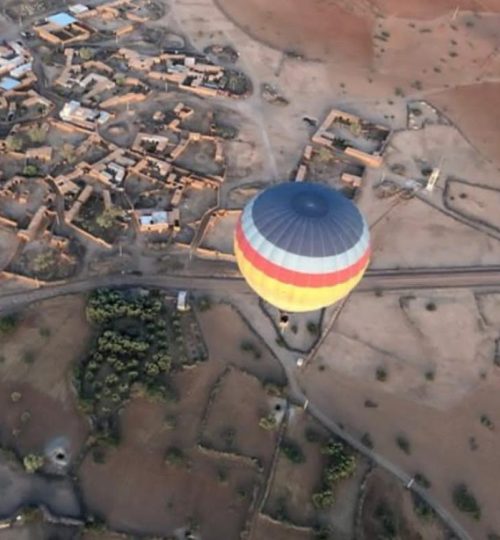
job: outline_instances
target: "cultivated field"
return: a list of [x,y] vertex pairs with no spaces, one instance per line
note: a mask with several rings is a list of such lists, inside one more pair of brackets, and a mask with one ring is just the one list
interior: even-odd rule
[[[263,341],[253,333],[237,313],[234,308],[226,304],[217,304],[207,311],[199,314],[199,319],[210,353],[210,359],[218,360],[225,363],[229,362],[242,369],[251,373],[260,379],[277,383],[281,385],[285,384],[284,374],[278,361],[270,352]],[[241,345],[246,342],[252,343],[260,355],[257,359],[253,351],[242,351]]]
[[269,414],[271,408],[268,397],[261,382],[253,376],[238,370],[231,369],[221,381],[214,399],[209,409],[205,427],[201,439],[204,446],[226,452],[235,453],[258,460],[262,466],[268,465],[276,442],[276,433],[272,431],[267,431],[259,427],[259,420]]

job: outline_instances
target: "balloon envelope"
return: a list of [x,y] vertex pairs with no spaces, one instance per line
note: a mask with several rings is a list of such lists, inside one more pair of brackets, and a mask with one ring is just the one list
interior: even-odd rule
[[369,262],[370,252],[368,227],[362,215],[353,203],[336,190],[320,184],[304,182],[286,182],[269,188],[260,193],[247,204],[240,217],[235,231],[234,248],[239,269],[252,289],[265,300],[282,310],[292,312],[312,311],[333,304],[347,295],[360,281]]

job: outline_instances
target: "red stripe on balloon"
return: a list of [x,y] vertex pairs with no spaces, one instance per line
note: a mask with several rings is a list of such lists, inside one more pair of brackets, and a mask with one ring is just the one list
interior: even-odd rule
[[367,248],[362,256],[353,264],[338,271],[331,272],[320,274],[313,274],[294,271],[282,267],[271,262],[258,253],[250,244],[246,238],[241,226],[241,221],[238,221],[236,232],[236,241],[240,250],[248,261],[259,270],[268,276],[281,282],[300,287],[311,287],[315,288],[324,287],[330,287],[344,282],[358,275],[368,264],[370,256],[370,247]]

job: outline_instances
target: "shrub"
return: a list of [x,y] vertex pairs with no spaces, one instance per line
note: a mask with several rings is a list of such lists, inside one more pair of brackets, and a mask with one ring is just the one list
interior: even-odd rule
[[275,417],[272,413],[271,413],[266,416],[260,418],[259,423],[259,427],[268,431],[272,431],[276,429],[277,427],[277,421]]
[[36,454],[27,454],[23,459],[23,464],[26,471],[31,474],[39,470],[44,464],[44,457]]
[[481,509],[474,495],[470,492],[465,484],[458,484],[453,491],[453,501],[456,507],[462,512],[470,514],[475,520],[479,520],[481,516]]
[[304,434],[307,441],[311,443],[315,443],[320,442],[322,438],[321,436],[317,431],[312,428],[308,427],[307,429],[306,427]]
[[165,456],[165,462],[172,465],[181,465],[186,463],[186,457],[184,453],[180,448],[176,447],[171,447],[167,449]]
[[86,47],[82,47],[79,51],[79,55],[82,60],[86,61],[91,60],[94,56],[94,51],[90,48]]
[[276,344],[280,347],[285,347],[286,345],[286,343],[282,336],[278,336],[275,340]]
[[293,463],[301,463],[305,462],[305,456],[300,446],[296,442],[289,439],[283,439],[281,446],[281,450],[286,457]]
[[433,381],[435,378],[435,371],[433,370],[428,370],[425,372],[425,376],[426,380],[431,381]]
[[392,510],[385,502],[381,502],[376,508],[375,511],[374,516],[381,525],[382,527],[382,534],[378,537],[385,540],[395,540],[397,537],[397,523],[396,518]]
[[0,334],[6,335],[14,331],[17,326],[19,322],[19,317],[15,314],[6,315],[0,318]]
[[369,408],[378,408],[378,404],[375,402],[369,399],[366,399],[364,403],[364,407]]
[[20,401],[22,397],[22,394],[19,392],[13,391],[10,396],[12,402],[15,403]]
[[388,376],[388,374],[385,368],[381,367],[378,367],[376,371],[376,379],[379,381],[383,382],[387,380]]
[[374,444],[370,434],[368,433],[364,433],[361,438],[360,440],[363,445],[370,449],[372,449],[374,448]]
[[333,491],[329,489],[319,492],[313,494],[312,499],[313,505],[319,510],[327,509],[333,505],[335,499]]
[[415,473],[414,478],[415,482],[425,489],[429,489],[431,487],[431,483],[424,474],[420,473]]
[[482,414],[480,418],[481,424],[488,428],[490,430],[494,430],[494,425],[490,418],[485,414]]
[[51,333],[51,332],[50,328],[44,327],[43,327],[39,329],[39,332],[40,336],[46,338],[50,337]]
[[222,483],[226,483],[228,479],[228,473],[227,469],[223,467],[219,467],[217,470],[217,477],[219,482]]
[[102,464],[106,462],[106,452],[105,448],[99,445],[98,446],[94,446],[92,449],[92,457],[94,462],[98,464]]
[[411,449],[409,440],[403,435],[398,435],[396,438],[396,442],[398,447],[405,453],[408,455],[411,453]]
[[29,350],[23,352],[22,358],[23,362],[27,364],[31,364],[34,363],[35,359],[35,355],[33,351]]
[[245,340],[240,343],[240,349],[243,351],[252,353],[255,359],[257,359],[261,358],[261,353],[257,346],[252,342],[250,341]]
[[221,438],[224,442],[226,449],[232,449],[234,446],[236,435],[236,429],[232,427],[225,427],[221,432]]
[[416,515],[425,520],[430,520],[435,517],[435,513],[431,506],[421,497],[418,493],[412,492],[412,496],[413,506]]
[[307,327],[307,331],[312,335],[318,335],[319,333],[319,325],[312,321],[308,321],[306,327]]
[[331,529],[327,526],[321,525],[314,527],[314,534],[313,539],[316,540],[329,540],[331,537]]
[[437,309],[437,307],[435,303],[433,302],[428,302],[425,307],[427,311],[432,312],[436,311]]
[[212,306],[210,297],[208,296],[203,296],[198,299],[197,305],[198,309],[202,312],[209,310]]
[[24,166],[22,174],[27,177],[33,177],[38,175],[39,171],[38,166],[33,164],[28,164]]
[[28,132],[28,136],[32,143],[42,143],[45,141],[47,132],[43,127],[39,125],[35,125],[30,128]]
[[328,464],[325,468],[324,473],[324,483],[330,486],[336,483],[340,480],[348,478],[354,474],[357,464],[355,456],[347,452],[343,443],[331,440],[326,444],[322,446],[321,453],[328,456]]
[[23,146],[23,141],[19,136],[11,135],[12,136],[8,136],[5,140],[6,146],[8,150],[14,152],[18,152],[22,150]]

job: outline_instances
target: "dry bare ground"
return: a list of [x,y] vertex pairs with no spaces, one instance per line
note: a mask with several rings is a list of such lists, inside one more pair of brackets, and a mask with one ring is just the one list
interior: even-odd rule
[[[198,315],[209,350],[209,360],[175,375],[172,382],[179,400],[166,403],[135,399],[128,404],[121,416],[122,440],[118,448],[106,451],[105,463],[96,463],[91,452],[86,458],[79,472],[85,502],[90,510],[103,514],[111,528],[123,531],[152,534],[164,534],[188,526],[199,530],[204,539],[236,538],[244,525],[255,487],[263,482],[257,467],[247,459],[220,455],[198,447],[202,434],[202,422],[214,386],[224,373],[229,362],[266,380],[282,381],[282,374],[276,361],[253,334],[233,309],[226,305],[217,305]],[[216,440],[225,427],[235,427],[233,453],[259,457],[262,465],[268,465],[274,448],[274,435],[259,428],[259,407],[267,408],[266,396],[262,384],[258,379],[235,368],[224,378],[207,417],[206,433]],[[240,350],[240,342],[252,339],[262,353],[258,359]],[[177,464],[164,461],[170,448],[179,448],[185,456]]]
[[[315,362],[309,366],[303,376],[305,387],[317,405],[355,434],[370,433],[377,451],[409,473],[422,472],[432,483],[431,490],[441,503],[454,513],[473,538],[482,538],[492,531],[500,531],[500,524],[496,501],[500,496],[496,471],[500,465],[498,423],[500,371],[493,363],[494,341],[498,335],[497,315],[498,301],[496,297],[481,296],[478,303],[472,293],[453,291],[434,291],[427,294],[409,292],[405,299],[396,294],[373,295],[357,294],[351,298]],[[482,508],[482,519],[478,522],[456,510],[452,501],[452,489],[463,481],[475,495]],[[408,455],[395,443],[398,436],[407,437],[410,447]],[[387,377],[385,381],[377,380],[376,368],[384,368]],[[484,417],[492,422],[489,428]]]
[[254,538],[261,540],[313,540],[313,535],[312,531],[291,528],[286,525],[271,521],[267,516],[258,516],[253,534]]
[[[53,437],[65,436],[69,443],[69,450],[73,453],[77,451],[88,433],[88,423],[77,410],[71,387],[72,364],[84,353],[91,332],[84,317],[84,299],[75,295],[52,299],[32,306],[23,314],[20,322],[14,332],[0,338],[0,347],[3,360],[0,364],[0,399],[1,423],[11,442],[24,452],[33,451],[41,452]],[[21,393],[21,399],[14,403],[11,398],[12,391]],[[23,412],[29,412],[29,417],[25,415],[21,418]]]

